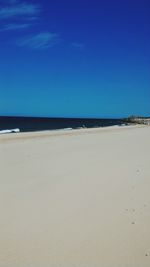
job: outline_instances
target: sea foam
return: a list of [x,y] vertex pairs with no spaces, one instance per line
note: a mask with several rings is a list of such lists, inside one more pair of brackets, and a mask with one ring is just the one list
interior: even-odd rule
[[2,130],[1,129],[0,134],[14,133],[19,133],[20,131],[20,129],[18,128],[14,129]]

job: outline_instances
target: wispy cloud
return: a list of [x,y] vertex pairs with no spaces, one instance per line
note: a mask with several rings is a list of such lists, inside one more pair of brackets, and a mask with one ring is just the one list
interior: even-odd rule
[[36,4],[32,4],[27,2],[23,0],[4,0],[6,1],[0,0],[2,8],[1,6],[0,11],[0,20],[2,21],[2,25],[0,31],[9,31],[13,30],[26,29],[34,25],[35,21],[40,17],[41,7],[40,5]]
[[31,35],[33,36],[26,37],[17,41],[17,45],[23,47],[27,47],[31,49],[41,50],[49,48],[54,46],[60,42],[60,38],[58,34],[49,32],[43,32],[36,35]]
[[82,43],[76,42],[74,42],[70,45],[73,45],[71,46],[78,49],[82,49],[86,46]]
[[34,34],[27,36],[29,35],[24,35],[24,31],[23,30],[27,29],[32,26],[38,25],[38,23],[34,24],[36,20],[41,18],[41,13],[42,9],[41,6],[32,1],[22,0],[0,0],[1,5],[0,12],[0,20],[2,21],[2,25],[0,31],[7,31],[5,32],[13,31],[17,31],[21,34],[20,39],[19,37],[15,37],[15,44],[18,46],[36,50],[42,50],[47,49],[56,45],[61,42],[60,36],[59,34],[50,32],[51,31],[44,30],[41,32]]
[[17,23],[19,24],[15,23],[10,24],[4,25],[4,27],[0,30],[2,31],[17,30],[25,29],[30,27],[31,25],[32,24],[26,23],[21,23],[23,24],[19,23],[21,24]]
[[41,10],[40,6],[36,4],[31,4],[24,2],[20,3],[22,2],[13,1],[13,3],[11,0],[11,4],[0,8],[0,19],[7,19],[15,17],[24,16],[34,16],[39,14]]

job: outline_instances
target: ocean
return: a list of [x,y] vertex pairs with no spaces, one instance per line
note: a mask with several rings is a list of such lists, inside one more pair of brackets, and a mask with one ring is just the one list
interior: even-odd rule
[[71,129],[86,128],[101,127],[105,127],[117,125],[121,125],[124,123],[123,120],[119,119],[96,119],[66,118],[49,118],[29,117],[12,117],[0,116],[0,133],[11,132],[13,128],[15,132],[26,132],[41,131],[50,130]]

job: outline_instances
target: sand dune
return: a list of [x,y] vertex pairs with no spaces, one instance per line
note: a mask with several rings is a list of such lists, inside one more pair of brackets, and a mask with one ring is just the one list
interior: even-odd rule
[[116,127],[115,128],[83,130],[20,134],[0,136],[0,267],[131,267],[150,267],[150,127],[146,126]]

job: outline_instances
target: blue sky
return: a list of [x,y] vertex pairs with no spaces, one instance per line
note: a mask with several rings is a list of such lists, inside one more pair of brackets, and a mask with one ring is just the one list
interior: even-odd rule
[[53,1],[43,0],[0,0],[0,115],[46,116],[49,117],[122,117],[132,115],[150,116],[150,15],[149,17],[150,4],[148,0],[136,1],[117,1],[109,0],[105,1],[91,0],[57,0]]

